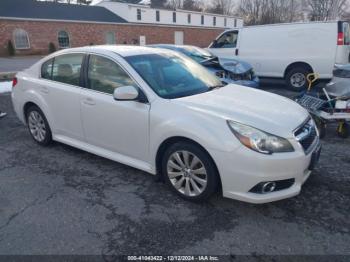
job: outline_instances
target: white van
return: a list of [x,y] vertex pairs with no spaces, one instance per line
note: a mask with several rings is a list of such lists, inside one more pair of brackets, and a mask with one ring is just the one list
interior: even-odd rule
[[321,79],[331,79],[334,64],[345,64],[350,62],[350,27],[348,22],[337,21],[333,22],[320,22],[298,23],[252,26],[233,29],[226,31],[217,37],[208,48],[215,55],[226,58],[231,58],[236,56],[252,64],[255,69],[258,76],[263,77],[284,78],[287,84],[291,89],[299,91],[305,88],[307,84],[306,75],[311,72],[319,73]]

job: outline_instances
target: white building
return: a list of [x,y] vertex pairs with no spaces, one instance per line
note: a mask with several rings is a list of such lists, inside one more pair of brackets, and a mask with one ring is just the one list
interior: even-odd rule
[[151,8],[149,5],[131,4],[111,1],[109,0],[103,0],[96,5],[105,7],[117,15],[121,17],[130,23],[156,24],[163,25],[181,26],[192,27],[227,28],[243,27],[243,19],[231,16],[207,13],[197,12],[178,9],[174,10],[158,9]]

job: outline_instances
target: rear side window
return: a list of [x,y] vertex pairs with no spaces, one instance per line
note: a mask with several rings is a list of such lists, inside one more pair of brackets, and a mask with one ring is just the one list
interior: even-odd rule
[[51,81],[52,77],[53,63],[53,59],[51,59],[47,61],[42,65],[41,72],[41,77],[45,79],[50,79]]
[[82,54],[66,54],[68,55],[64,55],[56,57],[54,59],[52,71],[52,80],[63,83],[72,85],[79,86],[80,74],[83,59],[84,55]]
[[123,86],[133,86],[138,87],[134,82],[124,70],[117,64],[111,60],[107,58],[95,55],[91,55],[89,60],[88,77],[88,88],[100,92],[109,94],[113,94],[115,88]]

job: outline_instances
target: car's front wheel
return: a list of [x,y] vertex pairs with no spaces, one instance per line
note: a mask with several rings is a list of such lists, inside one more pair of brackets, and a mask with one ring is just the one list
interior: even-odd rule
[[28,128],[33,139],[39,144],[45,146],[49,145],[52,140],[52,136],[50,127],[44,114],[37,106],[31,106],[26,112]]
[[204,201],[217,191],[219,180],[218,173],[214,164],[207,152],[206,152],[200,147],[194,144],[186,142],[180,142],[175,144],[174,144],[167,149],[162,160],[162,166],[163,174],[168,185],[179,195],[187,200],[198,201]]

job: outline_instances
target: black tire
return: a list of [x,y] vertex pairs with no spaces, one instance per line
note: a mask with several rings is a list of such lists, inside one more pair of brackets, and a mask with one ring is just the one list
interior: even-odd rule
[[[216,192],[217,192],[219,183],[219,175],[215,165],[213,161],[206,151],[197,145],[193,143],[187,142],[179,142],[170,146],[165,152],[162,159],[162,175],[165,181],[171,189],[171,190],[184,199],[196,202],[200,202],[206,200]],[[183,193],[176,189],[168,174],[168,162],[173,154],[180,151],[186,151],[192,154],[198,158],[202,162],[199,164],[203,164],[206,171],[206,178],[207,183],[205,187],[201,193],[195,196],[189,196]],[[191,185],[192,190],[194,191],[194,187]],[[186,184],[186,181],[183,182]],[[181,178],[177,179],[180,180]],[[191,184],[190,182],[187,183]]]
[[[308,87],[308,82],[306,77],[309,74],[313,72],[311,71],[305,67],[300,66],[291,69],[288,71],[285,77],[286,84],[289,89],[293,91],[299,92],[307,89]],[[304,79],[300,83],[297,81],[295,81],[295,76],[299,74],[302,75],[303,75]]]
[[[31,136],[35,142],[42,146],[48,146],[52,141],[52,133],[50,127],[46,118],[44,114],[40,108],[39,107],[32,105],[34,106],[30,106],[26,111],[26,119],[29,132]],[[29,120],[31,113],[35,113],[38,114],[42,118],[42,122],[43,126],[45,129],[45,134],[43,137],[43,139],[37,139],[33,134],[31,130],[30,123],[29,124],[30,118]]]
[[341,124],[340,122],[337,128],[337,132],[338,136],[345,139],[349,137],[350,129],[349,124],[345,123],[347,122],[342,122]]

